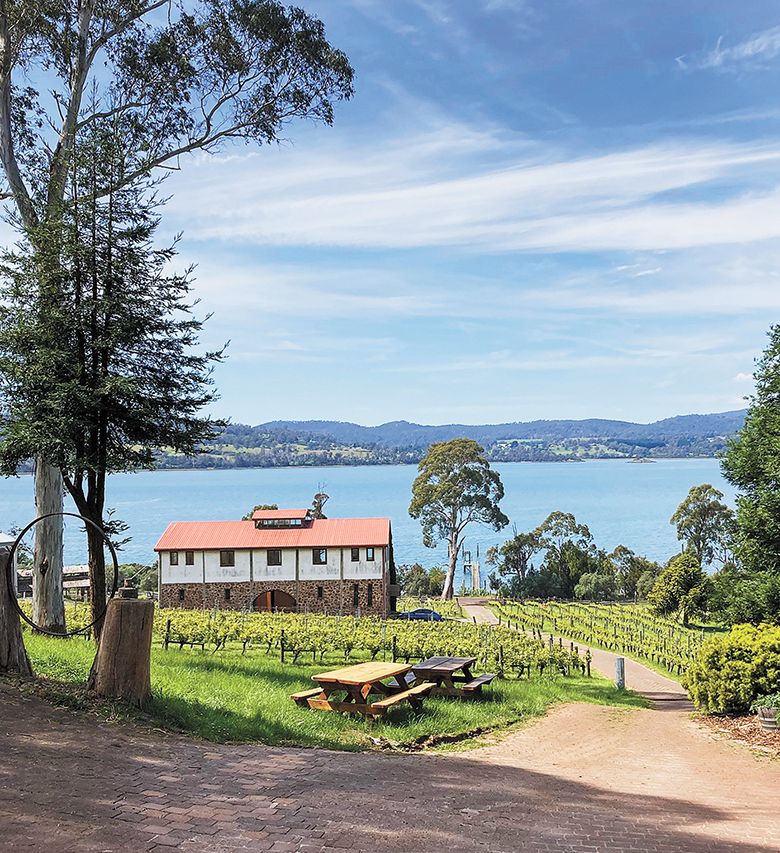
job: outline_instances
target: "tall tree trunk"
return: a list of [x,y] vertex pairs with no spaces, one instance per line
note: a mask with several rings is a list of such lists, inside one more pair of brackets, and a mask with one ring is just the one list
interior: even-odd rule
[[16,673],[26,676],[32,676],[32,669],[24,646],[19,616],[11,600],[7,580],[8,563],[11,549],[10,545],[0,545],[0,672],[7,673]]
[[[105,545],[103,535],[89,525],[87,531],[91,596],[91,608],[92,620],[96,620],[93,629],[93,635],[96,643],[99,643],[103,626],[104,616],[100,617],[106,607],[106,580]],[[96,517],[90,519],[102,528],[102,513]]]
[[454,593],[454,578],[456,569],[459,546],[457,539],[453,540],[449,540],[448,561],[448,568],[441,597],[441,600],[452,600]]
[[[48,630],[65,633],[65,614],[63,594],[63,520],[60,515],[43,520],[35,526],[35,536],[32,615],[34,623]],[[35,500],[37,517],[51,513],[60,513],[63,509],[63,483],[60,471],[38,458],[35,465]]]

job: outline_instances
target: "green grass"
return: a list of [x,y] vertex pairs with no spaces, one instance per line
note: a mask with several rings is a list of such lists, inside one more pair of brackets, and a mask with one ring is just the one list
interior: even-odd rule
[[[314,746],[345,750],[359,750],[387,744],[402,748],[418,748],[422,745],[444,745],[492,731],[508,729],[542,713],[554,703],[574,701],[629,707],[647,707],[646,701],[633,693],[617,691],[612,683],[597,677],[555,677],[527,681],[495,680],[482,699],[467,701],[428,698],[420,715],[406,705],[395,708],[382,720],[372,723],[362,719],[300,708],[289,699],[289,694],[311,686],[310,676],[335,664],[282,665],[277,658],[254,653],[242,657],[240,650],[230,649],[216,653],[154,648],[152,655],[153,700],[146,712],[153,722],[216,742],[262,742],[267,744]],[[82,639],[63,640],[26,633],[25,642],[37,675],[71,685],[85,683],[94,654],[94,645]],[[63,690],[61,700],[73,702],[73,694]],[[48,695],[57,696],[56,683]]]

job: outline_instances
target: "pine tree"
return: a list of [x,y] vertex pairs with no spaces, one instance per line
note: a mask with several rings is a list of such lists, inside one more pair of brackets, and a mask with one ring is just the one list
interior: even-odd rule
[[[211,370],[223,351],[203,352],[197,345],[203,322],[194,316],[190,292],[191,272],[169,273],[176,247],[157,248],[154,243],[160,204],[148,178],[114,189],[128,164],[113,129],[103,125],[92,132],[76,153],[58,239],[33,239],[6,256],[0,268],[0,398],[4,402],[0,462],[4,474],[13,474],[19,463],[37,455],[57,467],[79,513],[109,533],[116,532],[106,518],[107,475],[115,472],[154,467],[155,449],[164,447],[188,454],[223,425],[201,415],[201,410],[215,399]],[[104,540],[98,531],[87,528],[93,618],[103,612],[106,594]],[[57,258],[48,257],[37,246],[57,246]]]

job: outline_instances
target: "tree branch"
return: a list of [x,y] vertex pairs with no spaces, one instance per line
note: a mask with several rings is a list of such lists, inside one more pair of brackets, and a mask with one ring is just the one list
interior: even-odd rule
[[78,11],[76,58],[70,81],[69,101],[57,143],[51,160],[49,189],[47,199],[47,214],[51,215],[62,202],[71,153],[74,145],[76,129],[83,93],[93,54],[87,50],[90,25],[93,17],[96,0],[84,0]]
[[12,49],[6,5],[4,1],[0,6],[0,157],[10,188],[10,193],[4,194],[5,198],[15,198],[22,222],[28,230],[38,225],[38,218],[31,198],[21,173],[13,144],[11,105],[12,81]]

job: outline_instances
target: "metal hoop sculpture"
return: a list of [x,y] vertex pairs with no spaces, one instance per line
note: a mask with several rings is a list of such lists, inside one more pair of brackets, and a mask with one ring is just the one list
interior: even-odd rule
[[[103,529],[96,523],[76,513],[66,512],[56,512],[40,516],[26,526],[19,534],[14,542],[9,555],[6,573],[6,580],[10,598],[16,610],[22,619],[34,629],[41,633],[58,637],[73,636],[86,633],[99,621],[103,619],[109,602],[117,592],[119,577],[119,565],[115,548]],[[34,623],[24,612],[18,602],[16,589],[13,578],[14,557],[24,537],[36,524],[45,519],[53,517],[73,517],[88,525],[100,534],[109,549],[113,564],[113,577],[112,588],[105,605],[99,615],[87,625],[77,630],[62,632],[52,631],[41,627]]]

